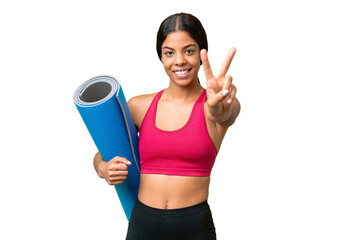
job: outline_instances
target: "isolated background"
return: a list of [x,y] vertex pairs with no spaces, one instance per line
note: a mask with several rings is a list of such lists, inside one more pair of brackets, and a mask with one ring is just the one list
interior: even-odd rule
[[[127,222],[114,189],[98,178],[91,164],[96,149],[72,101],[73,92],[83,81],[98,75],[112,75],[120,81],[127,97],[158,91],[168,86],[168,80],[154,50],[156,33],[162,20],[173,13],[188,12],[198,17],[207,31],[209,43],[209,56],[214,72],[218,71],[230,46],[236,46],[238,51],[229,71],[238,89],[237,96],[242,105],[242,111],[235,125],[231,127],[224,141],[213,170],[209,201],[211,205],[219,239],[261,240],[266,239],[360,239],[360,211],[360,127],[359,98],[360,62],[360,10],[355,1],[278,1],[168,1],[0,1],[0,47],[1,111],[0,123],[1,153],[0,239],[125,239]],[[205,84],[203,73],[200,69],[201,84]]]

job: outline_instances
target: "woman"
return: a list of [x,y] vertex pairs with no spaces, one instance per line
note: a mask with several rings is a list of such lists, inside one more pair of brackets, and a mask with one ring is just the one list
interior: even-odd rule
[[[206,34],[199,20],[190,14],[180,13],[171,16],[164,20],[160,26],[157,37],[157,50],[159,57],[170,80],[169,86],[164,90],[156,93],[134,97],[128,103],[134,122],[139,131],[139,148],[141,171],[138,199],[134,207],[129,224],[127,239],[157,239],[216,239],[215,229],[211,215],[210,209],[207,203],[211,170],[227,129],[233,124],[240,111],[240,104],[235,97],[236,88],[232,83],[232,77],[226,74],[235,53],[235,48],[230,49],[218,76],[213,75],[207,55],[207,43]],[[126,159],[117,156],[108,162],[103,161],[98,152],[94,158],[94,166],[99,176],[107,181],[111,185],[121,184],[127,177],[127,165],[132,164]],[[202,63],[206,78],[206,91],[200,84],[198,77],[198,72]]]

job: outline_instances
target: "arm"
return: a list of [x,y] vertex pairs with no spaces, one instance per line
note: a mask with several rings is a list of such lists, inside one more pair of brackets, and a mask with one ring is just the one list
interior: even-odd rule
[[[115,157],[108,162],[104,161],[102,157],[98,151],[94,157],[93,163],[95,170],[100,178],[104,178],[108,184],[113,185],[121,184],[127,177],[128,172],[126,166],[131,164],[127,159],[119,157]],[[152,94],[138,96],[131,98],[128,102],[129,109],[135,125],[137,129],[139,129],[142,121],[152,100],[156,93]]]
[[216,128],[221,128],[226,129],[234,123],[236,119],[240,112],[241,107],[239,102],[235,96],[237,90],[235,86],[232,82],[232,78],[230,75],[226,75],[236,51],[236,48],[231,48],[223,64],[218,76],[214,76],[211,69],[206,50],[201,50],[201,58],[206,77],[206,81],[207,101],[205,107],[205,112],[207,119],[214,123]]

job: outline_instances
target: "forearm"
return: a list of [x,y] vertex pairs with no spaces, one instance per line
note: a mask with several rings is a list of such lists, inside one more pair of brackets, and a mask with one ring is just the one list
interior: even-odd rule
[[100,167],[101,165],[104,161],[102,157],[99,152],[97,152],[94,157],[93,165],[94,163],[94,168],[100,178],[104,178],[103,173],[102,175],[102,171],[100,171]]

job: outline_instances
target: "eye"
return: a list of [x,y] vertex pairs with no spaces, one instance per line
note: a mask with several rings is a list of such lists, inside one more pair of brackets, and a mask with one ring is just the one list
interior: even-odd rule
[[192,55],[195,51],[191,49],[187,49],[186,51],[185,49],[185,54],[190,55]]
[[175,53],[172,51],[166,51],[164,54],[167,56],[171,56]]

